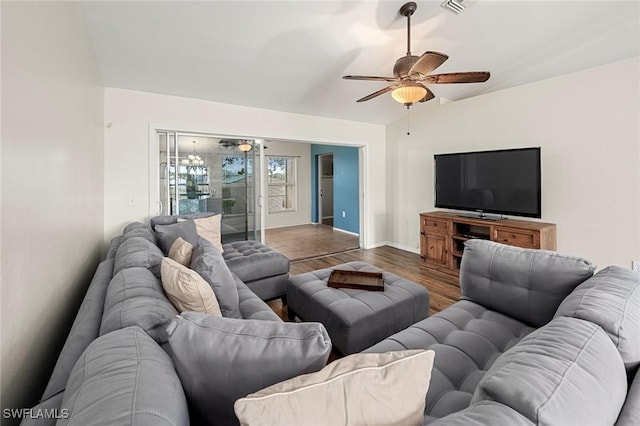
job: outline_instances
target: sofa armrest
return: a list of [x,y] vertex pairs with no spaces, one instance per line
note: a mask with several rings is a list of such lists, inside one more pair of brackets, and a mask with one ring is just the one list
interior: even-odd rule
[[274,313],[269,306],[246,286],[243,281],[239,279],[236,275],[232,273],[234,279],[238,290],[239,300],[239,307],[241,315],[243,319],[251,319],[282,322],[282,320],[278,315]]

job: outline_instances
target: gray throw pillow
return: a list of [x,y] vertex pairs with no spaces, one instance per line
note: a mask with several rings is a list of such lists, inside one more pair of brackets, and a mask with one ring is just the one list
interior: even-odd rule
[[189,424],[189,415],[186,399],[181,384],[168,356],[144,331],[137,327],[130,327],[110,333],[95,340],[90,344],[75,364],[69,377],[61,406],[61,411],[67,410],[70,417],[58,420],[58,425],[123,425],[127,424],[176,426]]
[[622,359],[606,333],[596,324],[587,321],[565,317],[559,317],[522,339],[519,343],[496,359],[477,386],[470,405],[482,400],[492,400],[511,407],[537,425],[614,425],[627,394],[627,378]]
[[205,314],[186,312],[174,318],[167,328],[168,338],[167,350],[171,355],[182,384],[198,424],[215,419],[216,423],[227,425],[239,423],[234,414],[233,404],[236,400],[266,387],[302,374],[318,371],[324,367],[331,351],[331,343],[325,328],[320,323],[290,323],[213,317]]
[[466,240],[460,271],[460,280],[461,298],[475,302],[485,307],[499,312],[535,327],[540,327],[551,320],[561,302],[581,283],[593,275],[596,266],[589,261],[581,258],[544,250],[525,249],[482,240]]
[[199,237],[193,251],[191,265],[191,269],[195,270],[201,277],[205,279],[213,289],[217,299],[223,316],[231,318],[242,318],[239,307],[239,294],[232,274],[223,258],[221,253],[206,239]]
[[160,249],[154,244],[142,237],[133,237],[122,241],[116,253],[113,275],[125,269],[135,267],[141,267],[149,269],[156,277],[160,277],[160,266],[164,256]]
[[168,255],[170,249],[175,240],[179,237],[193,245],[195,247],[198,240],[198,236],[195,224],[193,220],[187,220],[187,221],[166,225],[156,225],[154,229],[160,243],[160,245],[165,255]]

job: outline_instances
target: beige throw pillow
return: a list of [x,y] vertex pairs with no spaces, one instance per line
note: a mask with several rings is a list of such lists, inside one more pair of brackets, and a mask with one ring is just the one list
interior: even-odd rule
[[236,401],[233,408],[242,426],[272,425],[276,424],[291,425],[422,425],[425,406],[425,398],[429,385],[435,353],[431,350],[407,350],[377,354],[354,354],[333,362],[318,372],[299,376],[266,388]]
[[217,214],[209,217],[194,219],[195,224],[198,235],[208,240],[222,253],[223,249],[221,242],[221,215]]
[[169,258],[163,258],[161,266],[161,281],[166,294],[169,299],[179,312],[187,311],[204,313],[216,316],[222,316],[218,302],[212,289],[208,283],[196,272]]
[[184,266],[189,267],[193,251],[193,245],[182,238],[178,237],[171,246],[170,251],[169,249],[168,257],[181,264]]

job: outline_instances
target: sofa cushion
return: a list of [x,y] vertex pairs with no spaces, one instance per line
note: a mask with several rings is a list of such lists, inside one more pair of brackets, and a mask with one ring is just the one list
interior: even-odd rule
[[123,235],[135,229],[142,228],[146,228],[148,227],[144,224],[138,221],[135,221],[130,223],[125,226],[122,233]]
[[544,250],[525,249],[481,240],[470,240],[466,242],[460,270],[460,280],[461,298],[472,301],[536,327],[540,327],[551,320],[563,299],[577,286],[592,275],[595,268],[594,264],[584,259]]
[[430,349],[435,351],[435,359],[431,375],[431,381],[426,400],[425,414],[430,417],[440,418],[464,409],[468,407],[477,385],[486,372],[500,355],[517,344],[522,338],[535,330],[521,322],[470,301],[459,301],[446,309],[407,328],[369,348],[365,352],[383,352],[410,349]]
[[499,357],[480,382],[473,396],[472,403],[484,400],[493,400],[515,409],[535,424],[582,425],[613,425],[625,400],[627,389],[626,374],[622,360],[614,345],[604,331],[596,324],[587,321],[565,317],[558,317],[545,326],[531,333],[510,350]]
[[108,287],[105,302],[103,315],[100,330],[100,336],[112,331],[136,325],[140,327],[158,342],[163,334],[166,324],[178,313],[165,295],[160,282],[151,272],[144,268],[128,268],[114,275]]
[[130,238],[135,237],[141,237],[146,239],[155,245],[157,241],[153,232],[150,228],[143,224],[138,222],[133,223],[128,225],[123,232],[122,237],[123,241]]
[[158,247],[143,237],[134,237],[122,241],[116,253],[113,275],[127,268],[140,267],[149,269],[156,277],[160,277],[160,264],[164,256]]
[[231,318],[242,318],[239,308],[239,297],[237,288],[234,279],[221,254],[209,241],[201,237],[199,237],[193,253],[191,267],[195,271],[207,281],[212,288],[215,294],[222,312],[223,316]]
[[321,418],[323,423],[330,425],[422,425],[424,407],[434,355],[433,351],[410,350],[380,354],[353,354],[333,362],[318,372],[295,377],[263,389],[238,400],[234,404],[235,412],[242,425],[306,425],[317,424]]
[[618,349],[628,371],[632,371],[640,365],[640,274],[617,266],[609,266],[599,272],[576,288],[561,304],[556,313],[556,317],[562,316],[583,319],[600,325],[609,336]]
[[168,253],[168,257],[184,266],[189,267],[191,263],[191,261],[193,250],[193,245],[185,240],[181,237],[178,237],[171,246],[171,247]]
[[92,342],[75,365],[69,379],[60,410],[68,410],[69,417],[58,421],[57,425],[126,425],[189,425],[189,415],[185,396],[181,384],[168,356],[144,331],[137,327],[129,327],[103,336]]
[[169,258],[165,258],[162,262],[161,271],[161,277],[163,289],[178,312],[188,311],[205,313],[211,315],[218,316],[222,316],[217,300],[213,291],[207,282],[196,272]]
[[291,323],[214,317],[203,314],[185,312],[174,319],[168,327],[168,348],[190,404],[199,419],[215,419],[221,424],[238,424],[233,409],[233,403],[239,398],[273,384],[303,374],[318,371],[325,365],[331,350],[331,343],[323,325],[316,323]]

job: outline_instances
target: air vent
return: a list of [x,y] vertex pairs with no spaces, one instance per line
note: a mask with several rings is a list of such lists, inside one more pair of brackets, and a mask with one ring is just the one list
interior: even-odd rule
[[465,10],[465,6],[462,3],[463,0],[445,0],[440,6],[450,11],[455,14],[459,14]]

